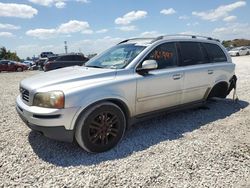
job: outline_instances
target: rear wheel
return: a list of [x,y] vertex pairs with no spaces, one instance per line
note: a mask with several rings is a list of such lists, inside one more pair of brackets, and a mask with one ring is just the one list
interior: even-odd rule
[[19,67],[15,70],[18,72],[22,72],[24,70],[20,67]]
[[124,113],[120,107],[110,102],[104,102],[95,105],[81,115],[76,125],[75,137],[79,145],[86,151],[95,153],[107,151],[117,145],[122,138],[125,132],[126,128],[126,119]]
[[237,53],[236,56],[239,56],[241,54]]

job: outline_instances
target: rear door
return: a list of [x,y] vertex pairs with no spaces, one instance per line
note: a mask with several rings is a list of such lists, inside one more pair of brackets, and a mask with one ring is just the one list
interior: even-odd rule
[[213,81],[213,64],[209,62],[209,58],[202,46],[199,42],[186,41],[184,42],[179,42],[178,45],[181,55],[181,64],[184,68],[184,77],[183,90],[181,102],[182,104],[189,103],[196,101],[200,101],[204,99],[210,88]]
[[165,43],[158,46],[150,52],[147,56],[141,63],[146,60],[156,60],[158,64],[158,69],[150,71],[148,74],[142,75],[137,74],[137,84],[136,107],[136,115],[141,114],[173,106],[176,106],[180,104],[181,95],[182,93],[183,73],[182,68],[178,66],[178,57],[176,49],[176,45],[173,41],[169,43]]
[[16,71],[17,67],[16,63],[12,61],[11,61],[9,62],[8,63],[8,71]]
[[208,43],[202,43],[202,44],[204,47],[209,56],[210,61],[213,65],[213,66],[210,70],[214,71],[213,72],[213,74],[211,75],[213,79],[213,83],[212,84],[214,85],[219,82],[221,81],[225,81],[226,79],[228,82],[231,77],[234,70],[234,67],[232,63],[228,63],[227,58],[225,54],[221,48],[216,44]]

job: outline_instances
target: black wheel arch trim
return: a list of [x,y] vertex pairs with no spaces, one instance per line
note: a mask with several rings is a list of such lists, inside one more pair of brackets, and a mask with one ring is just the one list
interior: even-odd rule
[[110,102],[117,105],[119,107],[120,107],[124,114],[126,119],[126,128],[130,127],[131,123],[130,123],[131,118],[131,114],[129,109],[125,102],[119,99],[113,98],[106,98],[108,99],[103,99],[95,102],[89,105],[85,108],[81,110],[81,111],[78,115],[74,124],[74,128],[73,129],[75,132],[76,126],[82,114],[88,111],[91,107],[96,105],[100,103],[106,102]]

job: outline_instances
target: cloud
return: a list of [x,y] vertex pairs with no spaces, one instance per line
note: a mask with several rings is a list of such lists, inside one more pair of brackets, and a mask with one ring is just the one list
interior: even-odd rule
[[135,31],[137,29],[136,26],[132,25],[128,25],[130,26],[125,26],[117,27],[118,30],[119,28],[119,30],[128,32],[129,31]]
[[168,15],[174,14],[177,12],[172,8],[168,8],[170,9],[164,9],[160,11],[161,14]]
[[191,22],[193,23],[188,23],[185,25],[190,26],[195,26],[199,25],[199,22]]
[[102,30],[97,30],[96,33],[104,33],[108,32],[108,29],[100,29]]
[[250,38],[250,24],[248,23],[230,23],[223,27],[219,27],[214,29],[212,32],[212,34],[219,38],[225,39],[246,38]]
[[69,49],[72,51],[79,51],[79,48],[84,54],[99,53],[111,47],[124,40],[124,38],[118,38],[120,37],[113,38],[115,37],[105,36],[107,37],[97,39],[87,40],[83,40],[75,42],[73,42],[70,46],[69,44]]
[[141,32],[140,37],[157,37],[163,35],[157,31],[147,31],[142,33]]
[[36,4],[49,7],[54,5],[56,8],[63,8],[67,5],[66,4],[65,2],[68,0],[28,0],[31,2],[35,4]]
[[88,22],[75,20],[70,20],[69,22],[61,24],[57,30],[57,32],[66,34],[71,33],[73,33],[83,31],[88,29],[89,27],[89,26]]
[[20,29],[20,26],[16,26],[11,24],[4,24],[0,23],[0,29],[12,30],[16,30]]
[[116,24],[127,25],[134,21],[144,18],[147,16],[147,12],[146,11],[142,11],[140,10],[138,11],[133,11],[129,12],[123,16],[121,17],[117,17],[119,18],[115,19],[115,22]]
[[46,29],[38,28],[40,29],[28,30],[26,33],[26,35],[34,37],[41,39],[47,39],[52,37],[56,35],[57,32],[56,29]]
[[[109,36],[105,36],[107,37],[96,39],[86,40],[72,41],[68,43],[68,52],[81,52],[85,54],[85,55],[93,53],[99,53],[124,40],[124,38],[114,38]],[[38,56],[42,51],[51,51],[57,54],[64,53],[64,43],[62,42],[51,45],[49,40],[48,44],[41,45],[39,44],[29,44],[29,43],[18,46],[14,49],[21,58],[31,57],[34,55]]]
[[28,0],[31,2],[35,4],[41,5],[44,6],[50,6],[54,4],[55,2],[55,0]]
[[177,17],[181,20],[188,20],[190,18],[188,16],[185,15]]
[[234,21],[238,18],[235,16],[227,16],[229,17],[225,17],[223,20],[223,21],[230,22]]
[[14,37],[14,35],[12,33],[8,32],[0,32],[0,37],[6,37],[11,38],[9,37]]
[[34,37],[41,39],[47,39],[53,37],[54,37],[59,34],[69,34],[73,33],[80,32],[83,34],[91,34],[94,32],[88,28],[90,28],[89,23],[85,21],[71,20],[69,22],[61,24],[60,26],[56,28],[46,29],[41,28],[37,29],[29,30],[26,32],[26,35]]
[[238,1],[236,2],[231,4],[219,6],[218,8],[202,12],[197,12],[195,11],[191,14],[199,17],[204,20],[212,21],[216,21],[224,18],[229,16],[229,13],[234,10],[241,7],[246,6],[246,2],[244,1]]
[[9,3],[1,3],[0,1],[0,17],[9,17],[26,18],[31,18],[35,16],[38,12],[37,10],[32,7],[28,5],[23,4]]
[[85,3],[90,3],[90,1],[88,0],[76,0],[76,2]]
[[66,5],[66,3],[64,2],[58,2],[56,3],[55,4],[56,8],[59,8],[60,9],[65,7]]
[[84,30],[80,33],[85,34],[93,34],[95,32],[93,30],[89,29],[85,30]]

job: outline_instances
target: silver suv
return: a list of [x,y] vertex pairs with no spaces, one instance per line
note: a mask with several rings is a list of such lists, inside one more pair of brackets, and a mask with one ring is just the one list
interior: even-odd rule
[[16,101],[16,109],[23,121],[32,129],[41,132],[47,137],[64,141],[71,141],[75,139],[82,148],[89,152],[102,152],[113,148],[122,138],[127,128],[137,120],[150,114],[164,110],[177,109],[202,104],[211,97],[225,98],[236,85],[235,66],[225,48],[216,40],[208,37],[176,35],[172,36],[162,36],[155,38],[138,38],[125,40],[90,60],[83,66],[75,66],[36,75],[20,82],[20,94]]

